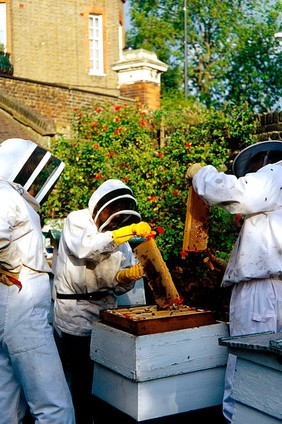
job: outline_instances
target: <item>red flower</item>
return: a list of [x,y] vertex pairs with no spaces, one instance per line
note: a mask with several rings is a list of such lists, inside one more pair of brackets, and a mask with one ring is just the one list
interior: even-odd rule
[[158,153],[158,157],[162,157],[163,155],[163,153]]
[[118,111],[121,109],[121,106],[115,106],[115,110]]
[[80,113],[76,116],[81,117],[84,115],[81,113]]
[[187,148],[191,148],[192,146],[192,144],[190,143],[186,143],[185,145]]
[[178,191],[176,190],[174,190],[173,193],[173,195],[178,195]]
[[101,107],[97,106],[94,107],[94,108],[98,113],[102,113],[103,111],[103,109]]
[[154,201],[155,200],[155,196],[150,195],[149,198],[150,201]]
[[119,122],[120,120],[119,116],[118,118],[117,116],[115,119],[115,122]]
[[97,149],[99,147],[98,144],[94,144],[93,147],[95,149]]
[[120,163],[119,166],[122,167],[126,165],[124,163]]
[[108,155],[107,156],[110,158],[114,155],[110,152],[106,154]]
[[78,109],[78,107],[76,107],[72,110],[77,111]]
[[142,126],[146,126],[146,123],[143,119],[140,121],[141,125]]
[[108,130],[108,126],[104,126],[103,128],[106,132]]
[[157,230],[159,234],[165,233],[163,232],[165,231],[164,228],[162,226],[158,226]]
[[101,178],[101,174],[99,173],[97,174],[96,174],[95,178],[98,180],[102,179]]
[[129,177],[124,177],[124,181],[127,182],[129,181]]

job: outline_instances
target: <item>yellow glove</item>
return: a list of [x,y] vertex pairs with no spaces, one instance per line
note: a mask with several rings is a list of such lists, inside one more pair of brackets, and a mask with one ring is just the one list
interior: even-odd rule
[[120,283],[130,283],[130,282],[139,280],[143,276],[144,272],[142,267],[140,263],[137,264],[129,268],[119,271],[116,276],[116,280]]
[[188,167],[187,171],[186,172],[185,178],[187,179],[191,179],[192,180],[195,175],[202,167],[202,165],[198,163],[196,163]]
[[141,223],[133,224],[129,225],[116,230],[112,231],[112,235],[114,240],[117,245],[120,245],[125,242],[132,238],[135,234],[139,237],[147,237],[152,233],[151,228],[149,224],[145,222],[139,222]]

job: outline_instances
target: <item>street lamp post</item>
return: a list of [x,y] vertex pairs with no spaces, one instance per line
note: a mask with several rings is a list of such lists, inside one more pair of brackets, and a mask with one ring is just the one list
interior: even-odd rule
[[187,2],[188,1],[184,0],[184,84],[185,98],[187,98],[188,94],[187,68]]

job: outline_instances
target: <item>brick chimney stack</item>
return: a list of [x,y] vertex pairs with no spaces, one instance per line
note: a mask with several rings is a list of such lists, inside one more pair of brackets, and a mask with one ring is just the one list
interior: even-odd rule
[[159,60],[154,52],[148,51],[144,49],[132,50],[124,50],[122,59],[114,64],[112,68],[114,71],[118,72],[118,77],[120,93],[121,96],[134,99],[154,110],[158,109],[160,105],[161,74],[167,71],[168,67],[169,66]]

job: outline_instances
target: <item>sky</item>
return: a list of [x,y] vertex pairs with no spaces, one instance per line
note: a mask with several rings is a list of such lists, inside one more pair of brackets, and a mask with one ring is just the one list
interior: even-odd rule
[[130,6],[129,5],[129,1],[127,0],[125,4],[124,5],[124,15],[125,21],[124,25],[126,31],[127,30],[130,28],[130,21],[128,13],[129,11]]

